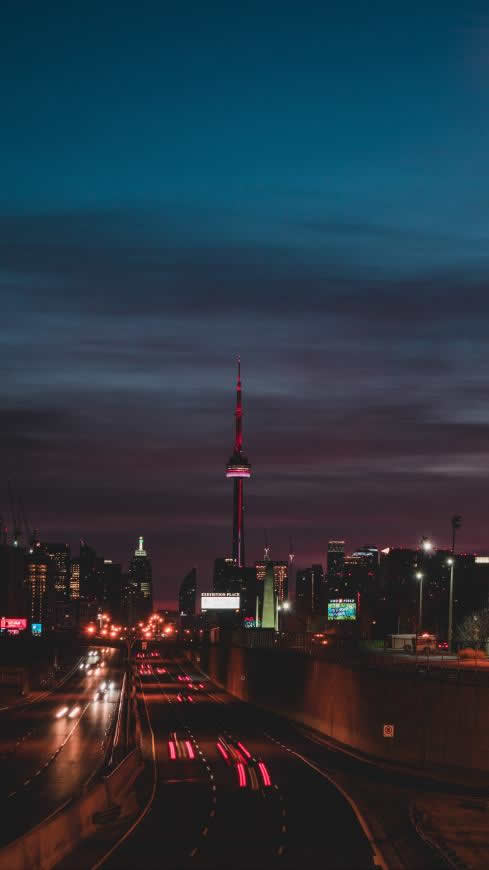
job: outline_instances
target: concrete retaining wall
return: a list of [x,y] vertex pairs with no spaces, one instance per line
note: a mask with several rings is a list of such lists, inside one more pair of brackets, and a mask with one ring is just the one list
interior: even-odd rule
[[47,819],[10,844],[0,850],[0,866],[13,870],[50,870],[77,846],[80,840],[94,833],[96,829],[94,814],[103,812],[116,804],[122,804],[125,796],[142,768],[140,749],[134,749],[104,781],[96,784],[84,795]]
[[[343,744],[369,756],[394,762],[407,764],[433,772],[451,770],[454,780],[475,784],[481,772],[489,773],[489,689],[483,686],[454,684],[433,677],[423,678],[413,673],[367,670],[316,659],[295,652],[228,647],[216,645],[192,652],[192,657],[199,657],[202,669],[234,695],[307,725]],[[383,737],[383,724],[393,724],[394,738]]]

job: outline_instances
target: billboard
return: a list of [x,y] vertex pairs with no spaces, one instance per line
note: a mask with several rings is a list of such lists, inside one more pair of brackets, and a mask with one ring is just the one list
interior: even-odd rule
[[355,599],[333,599],[328,602],[328,621],[354,621],[357,616],[357,605]]
[[0,631],[6,631],[10,633],[17,633],[20,631],[26,630],[27,626],[27,618],[0,617]]
[[253,617],[244,617],[243,622],[243,627],[246,628],[253,629],[258,628],[260,627],[260,623],[256,621],[257,620]]
[[238,610],[240,607],[240,597],[239,593],[230,593],[210,592],[208,593],[201,593],[201,611],[212,610]]
[[40,636],[42,633],[42,624],[40,623],[32,623],[31,626],[31,631],[33,636]]

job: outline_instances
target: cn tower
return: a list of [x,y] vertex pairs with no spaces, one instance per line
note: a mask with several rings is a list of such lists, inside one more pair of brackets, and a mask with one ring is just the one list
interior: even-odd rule
[[227,478],[232,478],[234,482],[233,521],[233,545],[232,554],[235,564],[239,567],[243,567],[245,563],[244,520],[244,479],[251,477],[251,467],[246,456],[242,452],[242,398],[240,368],[240,361],[238,357],[238,368],[235,422],[235,439],[233,453],[228,462],[226,473]]

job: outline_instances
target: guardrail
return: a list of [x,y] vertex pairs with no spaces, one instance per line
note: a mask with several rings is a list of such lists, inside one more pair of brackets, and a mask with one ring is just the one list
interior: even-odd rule
[[11,870],[51,870],[59,862],[77,847],[80,840],[92,835],[111,813],[120,819],[126,812],[127,798],[134,782],[141,771],[143,766],[140,750],[136,748],[116,767],[112,773],[96,784],[84,795],[58,811],[13,842],[0,849],[0,867],[7,867]]
[[141,751],[137,718],[133,716],[136,701],[131,672],[124,674],[115,724],[103,761],[92,773],[81,789],[67,802],[43,821],[14,841],[0,849],[0,867],[7,867],[11,870],[49,870],[76,848],[81,840],[92,835],[103,825],[116,818],[120,819],[133,812],[133,802],[127,798],[135,780],[143,769],[143,759]]
[[108,760],[109,767],[113,767],[114,759],[121,757],[124,753],[126,746],[126,730],[122,728],[123,711],[124,711],[126,704],[127,673],[124,673],[122,685],[119,698],[118,712],[116,722],[113,738],[111,744]]

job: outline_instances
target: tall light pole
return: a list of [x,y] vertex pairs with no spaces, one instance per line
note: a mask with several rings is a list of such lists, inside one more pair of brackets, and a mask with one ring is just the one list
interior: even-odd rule
[[447,558],[447,563],[450,567],[449,601],[448,622],[448,650],[451,654],[452,650],[453,618],[453,597],[454,575],[454,567],[455,561],[453,557]]
[[280,613],[283,611],[288,611],[290,608],[290,603],[287,601],[283,601],[282,603],[277,605],[277,610],[279,614],[278,621],[278,628],[279,634],[281,631],[281,620]]
[[418,629],[418,635],[421,631],[422,626],[423,604],[423,579],[424,575],[422,571],[417,571],[415,577],[420,581],[419,604]]
[[[417,570],[415,576],[420,582],[419,606],[418,629],[418,633],[420,632],[422,627],[423,605],[423,588],[424,570]],[[419,561],[421,568],[424,568],[424,558],[425,554],[431,552],[433,549],[433,543],[427,536],[423,536],[420,543],[421,557]]]

